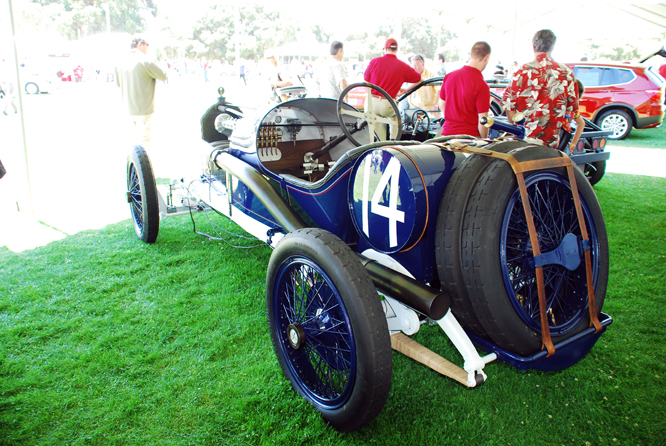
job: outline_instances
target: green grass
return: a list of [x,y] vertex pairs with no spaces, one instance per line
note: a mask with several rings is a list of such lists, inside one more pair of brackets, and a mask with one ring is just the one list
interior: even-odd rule
[[629,136],[623,140],[617,141],[608,141],[608,150],[612,151],[613,146],[626,147],[646,148],[653,149],[665,149],[666,133],[666,125],[662,124],[660,127],[640,130],[633,129]]
[[[156,245],[144,245],[136,239],[129,221],[78,234],[37,249],[16,254],[0,247],[0,445],[187,445],[191,444],[378,445],[492,444],[531,445],[569,444],[578,445],[657,445],[666,437],[666,372],[664,338],[666,331],[666,179],[608,174],[596,188],[604,212],[610,240],[611,273],[604,311],[612,315],[614,322],[587,357],[562,373],[522,372],[498,361],[485,367],[490,380],[478,389],[466,388],[395,352],[393,384],[387,405],[375,421],[358,432],[342,435],[326,425],[315,411],[289,388],[272,350],[265,314],[265,270],[271,251],[266,247],[243,251],[193,234],[189,216],[164,220]],[[439,328],[425,326],[414,338],[458,364],[462,361]],[[198,220],[197,229],[209,230],[204,221]]]

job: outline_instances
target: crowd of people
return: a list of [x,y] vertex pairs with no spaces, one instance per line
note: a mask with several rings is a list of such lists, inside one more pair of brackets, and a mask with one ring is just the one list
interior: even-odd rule
[[[515,61],[508,72],[500,62],[495,65],[493,75],[499,78],[508,78],[508,85],[501,100],[510,120],[519,112],[523,115],[526,139],[557,149],[562,134],[573,132],[571,122],[576,122],[576,131],[569,145],[575,146],[584,127],[584,122],[579,113],[578,103],[583,90],[582,84],[576,81],[570,68],[553,60],[552,54],[556,41],[556,36],[551,30],[546,29],[536,32],[532,41],[534,60],[519,67]],[[491,48],[487,42],[479,41],[472,46],[467,63],[461,68],[446,74],[443,55],[437,54],[437,75],[444,76],[441,87],[427,86],[419,89],[408,98],[409,106],[430,111],[439,111],[444,117],[441,135],[467,135],[485,138],[488,134],[488,128],[479,123],[481,118],[488,115],[491,101],[490,88],[483,75],[490,62]],[[393,99],[422,82],[436,76],[426,66],[425,58],[420,54],[410,55],[408,64],[397,57],[399,47],[396,39],[390,38],[384,44],[384,55],[371,60],[364,73],[364,80],[381,88]],[[319,74],[320,84],[320,95],[337,99],[348,83],[342,63],[344,48],[342,42],[332,42],[330,59]],[[369,111],[390,119],[396,114],[391,102],[378,91],[373,89],[366,103]],[[379,139],[387,139],[385,125],[373,124]],[[395,137],[395,126],[391,126],[391,138]]]

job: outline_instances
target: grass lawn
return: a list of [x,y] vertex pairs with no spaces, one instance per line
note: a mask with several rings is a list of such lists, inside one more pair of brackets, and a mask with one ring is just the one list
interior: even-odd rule
[[608,141],[608,150],[612,151],[614,146],[621,147],[649,148],[652,149],[665,149],[666,133],[666,125],[661,125],[660,127],[640,130],[633,129],[629,136],[623,140],[617,141]]
[[[387,405],[376,420],[358,432],[341,435],[324,423],[315,410],[293,392],[280,370],[270,342],[265,313],[265,272],[270,253],[269,248],[239,249],[195,235],[188,216],[164,220],[156,245],[139,243],[128,220],[96,230],[83,231],[42,247],[18,253],[0,249],[0,445],[180,445],[199,444],[428,445],[439,444],[528,445],[555,444],[592,445],[657,445],[666,437],[666,364],[663,338],[666,331],[666,179],[615,174],[609,174],[595,187],[604,211],[610,241],[611,273],[604,311],[612,315],[614,322],[587,357],[578,364],[559,373],[523,372],[497,361],[485,367],[490,379],[478,389],[466,388],[395,352],[393,384]],[[463,364],[451,344],[437,328],[425,326],[414,338],[453,361]],[[208,222],[199,215],[197,229],[211,230]],[[219,216],[213,221],[239,232]]]

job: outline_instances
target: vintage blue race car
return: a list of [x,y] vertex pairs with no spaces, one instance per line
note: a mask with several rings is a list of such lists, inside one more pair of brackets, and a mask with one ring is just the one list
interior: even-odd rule
[[[221,98],[202,116],[202,171],[180,184],[187,193],[187,207],[176,206],[170,192],[164,201],[156,188],[150,161],[143,147],[135,147],[128,159],[128,199],[137,236],[146,243],[156,242],[161,217],[210,207],[230,218],[255,237],[274,248],[267,268],[266,305],[272,342],[282,370],[296,391],[312,404],[332,426],[341,431],[356,430],[373,420],[384,406],[391,387],[393,347],[471,388],[485,381],[484,365],[497,358],[521,369],[561,370],[574,364],[587,354],[612,319],[601,312],[608,279],[608,242],[602,213],[594,191],[582,172],[564,153],[509,136],[493,139],[461,137],[415,137],[429,129],[425,116],[417,115],[404,126],[397,103],[393,119],[359,111],[344,102],[321,98],[290,100],[249,115]],[[409,338],[426,322],[441,327],[465,360],[462,369]],[[391,125],[398,138],[386,141],[376,141],[375,125]],[[480,357],[477,346],[489,353]]]

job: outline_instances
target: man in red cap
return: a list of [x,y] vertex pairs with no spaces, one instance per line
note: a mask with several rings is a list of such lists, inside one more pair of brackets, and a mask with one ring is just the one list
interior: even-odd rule
[[[421,81],[421,76],[416,70],[406,63],[399,60],[396,55],[398,50],[398,43],[394,38],[388,38],[384,47],[385,55],[371,60],[364,74],[364,81],[377,85],[385,91],[393,98],[397,96],[403,83],[417,83]],[[371,93],[373,97],[371,101],[366,101],[367,104],[372,104],[367,111],[386,117],[391,117],[395,114],[390,102],[373,89]],[[376,125],[375,131],[382,140],[386,139],[386,133],[383,125]],[[391,126],[391,139],[395,138],[397,131],[397,126]]]

